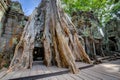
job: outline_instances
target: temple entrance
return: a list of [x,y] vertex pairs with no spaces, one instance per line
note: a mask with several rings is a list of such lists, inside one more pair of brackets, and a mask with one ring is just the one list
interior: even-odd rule
[[42,47],[35,47],[33,51],[33,61],[43,61],[44,59],[44,48]]
[[116,37],[109,37],[109,48],[111,51],[115,51],[118,50],[117,43],[116,45],[117,42],[115,38]]

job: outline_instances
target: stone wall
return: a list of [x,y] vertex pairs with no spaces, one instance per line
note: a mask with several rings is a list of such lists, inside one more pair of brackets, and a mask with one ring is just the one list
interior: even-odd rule
[[12,59],[15,47],[19,41],[23,31],[23,29],[25,25],[28,18],[26,16],[25,17],[21,7],[21,4],[20,3],[16,1],[17,2],[10,2],[8,10],[6,12],[5,19],[3,23],[2,21],[3,26],[0,39],[0,55],[2,59],[1,58],[0,64],[1,62],[0,67],[6,66],[4,65],[9,65],[10,60]]
[[[120,17],[119,16],[120,14],[118,14],[117,17],[114,18],[109,21],[106,25],[104,29],[105,36],[103,44],[105,52],[106,51],[111,51],[120,52]],[[113,54],[113,53],[112,52],[112,54]]]
[[3,25],[3,21],[4,23],[6,13],[10,4],[10,0],[0,0],[0,36],[1,36]]
[[96,55],[103,56],[104,56],[104,54],[102,48],[102,41],[103,37],[100,32],[100,24],[98,18],[97,20],[97,16],[96,18],[91,10],[91,12],[84,11],[80,11],[78,12],[74,12],[72,15],[72,21],[75,25],[77,29],[78,34],[83,37],[81,38],[80,36],[80,39],[87,53],[91,58],[92,59],[94,58],[95,60]]

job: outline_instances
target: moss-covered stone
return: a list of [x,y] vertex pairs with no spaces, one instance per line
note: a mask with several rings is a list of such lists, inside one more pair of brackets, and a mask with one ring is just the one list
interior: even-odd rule
[[109,51],[115,51],[120,52],[120,16],[119,18],[120,12],[117,16],[117,17],[114,18],[109,21],[105,26],[104,30],[105,36],[103,44],[104,48],[104,50]]
[[[5,19],[0,22],[0,26],[2,25],[1,29],[0,44],[0,55],[1,55],[0,59],[1,57],[0,61],[0,65],[1,69],[3,67],[7,67],[9,64],[12,58],[14,53],[15,47],[19,41],[23,31],[23,29],[26,23],[27,19],[26,15],[25,17],[23,11],[21,7],[21,4],[17,1],[13,2],[10,2],[9,5],[9,9],[5,11],[7,11],[7,13],[4,17]],[[0,3],[1,4],[1,1]],[[1,8],[1,5],[0,6]]]
[[94,57],[96,55],[98,55],[103,56],[103,52],[101,48],[102,48],[101,44],[103,37],[100,32],[99,27],[100,29],[100,25],[99,21],[96,16],[94,16],[93,12],[81,11],[77,12],[74,12],[72,16],[72,20],[75,25],[77,29],[78,34],[83,37],[84,42],[83,46],[85,46],[85,51],[86,49],[87,54],[89,54],[89,56]]

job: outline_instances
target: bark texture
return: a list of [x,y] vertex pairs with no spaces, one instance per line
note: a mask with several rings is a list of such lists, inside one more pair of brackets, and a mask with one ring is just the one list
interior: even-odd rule
[[18,45],[16,46],[15,53],[13,59],[9,68],[9,70],[24,69],[32,67],[33,57],[32,53],[35,46],[35,43],[40,44],[44,47],[44,64],[47,66],[56,65],[59,67],[66,67],[70,69],[72,73],[77,73],[78,71],[77,66],[76,68],[75,61],[78,60],[82,60],[88,63],[90,63],[91,62],[88,56],[82,47],[82,46],[78,38],[77,31],[76,33],[75,27],[67,15],[66,15],[61,7],[60,0],[42,0],[41,4],[35,9],[29,20],[29,21],[25,27],[25,28],[20,41]]

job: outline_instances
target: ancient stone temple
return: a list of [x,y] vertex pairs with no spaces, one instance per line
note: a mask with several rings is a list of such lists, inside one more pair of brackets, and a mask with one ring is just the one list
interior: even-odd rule
[[100,24],[98,19],[94,15],[91,10],[91,12],[82,11],[78,11],[80,12],[73,12],[72,17],[72,22],[76,25],[78,34],[83,37],[79,37],[79,38],[82,42],[85,49],[87,53],[91,58],[92,60],[93,58],[96,59],[96,55],[103,56],[104,56],[101,43],[102,43],[102,40],[103,38],[100,32]]
[[[10,61],[13,56],[14,52],[14,49],[17,43],[18,43],[21,36],[21,34],[23,31],[23,29],[27,20],[27,17],[25,17],[20,3],[16,1],[17,2],[12,2],[8,0],[0,0],[0,5],[1,3],[0,8],[1,8],[4,10],[2,11],[1,12],[2,15],[0,15],[1,19],[1,26],[2,26],[0,30],[1,30],[0,33],[0,60],[1,58],[0,63],[0,67],[9,65]],[[4,61],[1,60],[3,59]],[[4,1],[4,5],[3,3]],[[8,4],[9,2],[9,6]],[[3,7],[5,8],[2,8]]]
[[111,53],[112,54],[107,54],[110,55],[114,54],[112,53],[115,52],[120,52],[120,15],[119,17],[120,14],[117,14],[117,17],[114,18],[109,21],[106,25],[104,29],[105,36],[104,41],[103,43],[105,44],[103,44],[104,48],[105,51],[109,51],[109,52],[110,53],[110,51],[114,51]]
[[83,61],[89,63],[91,63],[91,61],[89,57],[84,50],[78,38],[78,35],[74,25],[73,24],[68,16],[64,12],[61,6],[61,1],[59,0],[41,0],[41,2],[37,8],[35,9],[30,17],[30,18],[25,27],[20,40],[15,49],[14,57],[13,58],[9,67],[9,71],[18,70],[23,69],[32,68],[33,64],[33,61],[36,59],[37,55],[41,55],[38,58],[43,60],[43,62],[46,66],[50,66],[55,65],[59,67],[64,67],[69,68],[71,72],[76,73],[79,71],[76,65],[75,61]]

